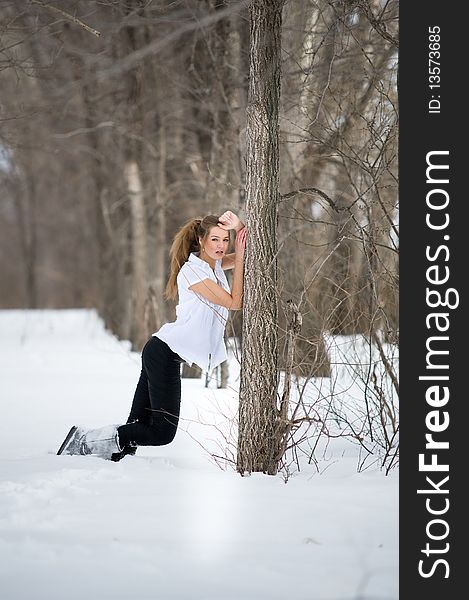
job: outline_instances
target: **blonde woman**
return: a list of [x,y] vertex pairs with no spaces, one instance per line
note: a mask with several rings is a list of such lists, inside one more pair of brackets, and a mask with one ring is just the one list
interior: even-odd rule
[[[175,321],[164,325],[148,340],[142,351],[142,369],[135,392],[129,417],[125,426],[110,425],[97,429],[88,430],[80,426],[72,426],[57,454],[91,454],[115,461],[134,453],[138,446],[156,446],[168,444],[174,439],[178,424],[181,395],[181,363],[195,364],[205,371],[211,371],[227,358],[224,340],[224,332],[229,310],[238,310],[242,307],[243,285],[243,267],[246,242],[246,228],[235,213],[227,210],[219,217],[213,215],[191,219],[176,234],[170,250],[171,263],[166,292],[168,298],[178,298]],[[236,230],[235,253],[228,254],[230,228]],[[224,271],[234,269],[232,286],[230,290]]]

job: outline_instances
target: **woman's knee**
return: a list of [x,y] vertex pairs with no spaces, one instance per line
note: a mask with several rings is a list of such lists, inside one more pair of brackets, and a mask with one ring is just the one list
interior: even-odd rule
[[178,423],[176,419],[172,417],[164,417],[162,420],[161,417],[159,419],[155,419],[150,428],[151,434],[153,441],[153,445],[165,445],[170,444],[174,440],[177,430]]
[[176,434],[177,428],[175,427],[173,428],[168,428],[162,431],[160,431],[159,436],[159,444],[157,445],[166,445],[171,443],[174,439]]

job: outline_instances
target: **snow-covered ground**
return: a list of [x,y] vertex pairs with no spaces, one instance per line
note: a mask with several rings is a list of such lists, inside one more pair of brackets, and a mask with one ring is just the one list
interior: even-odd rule
[[73,310],[65,311],[0,311],[0,593],[2,600],[118,600],[394,600],[398,598],[398,469],[393,469],[388,477],[376,468],[357,473],[357,448],[343,440],[333,440],[318,465],[308,465],[289,479],[258,474],[242,478],[231,469],[221,470],[207,452],[223,453],[223,432],[228,431],[227,415],[236,415],[236,364],[231,370],[230,389],[205,388],[203,380],[183,380],[183,397],[180,427],[173,443],[164,447],[139,449],[136,456],[114,463],[94,457],[56,456],[57,449],[72,423],[94,426],[125,422],[140,370],[140,356],[105,331],[95,311]]

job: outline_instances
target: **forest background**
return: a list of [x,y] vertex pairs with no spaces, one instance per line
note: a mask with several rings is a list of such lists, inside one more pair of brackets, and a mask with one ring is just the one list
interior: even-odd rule
[[[250,35],[249,2],[213,0],[150,1],[144,0],[37,1],[0,3],[0,236],[1,308],[96,307],[108,329],[139,351],[148,336],[174,315],[174,304],[164,299],[169,247],[174,233],[189,218],[230,209],[245,217],[246,115],[248,104]],[[280,367],[290,366],[292,374],[307,378],[330,375],[331,357],[340,361],[340,353],[330,348],[342,336],[351,336],[360,345],[355,363],[348,353],[347,366],[363,384],[365,405],[357,423],[348,422],[348,430],[371,453],[369,441],[378,444],[384,465],[395,464],[398,415],[394,399],[398,391],[396,354],[398,341],[397,34],[398,3],[372,0],[290,0],[283,4],[281,61],[280,132],[280,196],[277,209]],[[293,364],[287,365],[291,348],[288,321],[292,302],[302,321],[296,329]],[[240,340],[242,313],[232,313],[226,336]],[[364,364],[363,342],[370,347]],[[221,369],[220,386],[229,378]]]

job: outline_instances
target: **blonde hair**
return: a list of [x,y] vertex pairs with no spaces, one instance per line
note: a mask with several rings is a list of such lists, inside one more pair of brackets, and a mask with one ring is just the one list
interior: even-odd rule
[[175,235],[170,250],[170,272],[165,291],[165,297],[169,299],[174,299],[177,295],[177,276],[184,263],[188,260],[190,253],[200,251],[199,239],[205,240],[212,228],[219,225],[218,216],[213,215],[209,215],[203,218],[199,217],[193,218],[184,224]]

